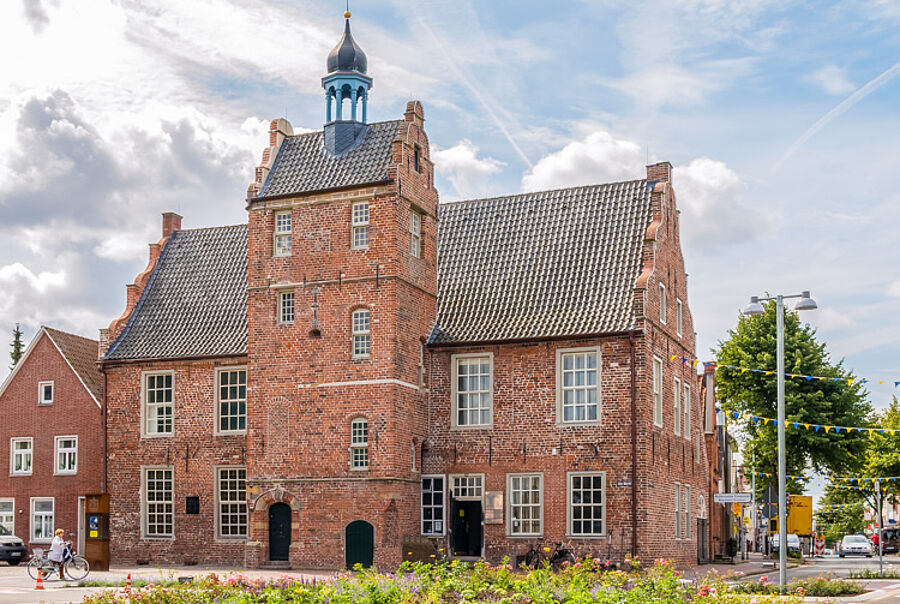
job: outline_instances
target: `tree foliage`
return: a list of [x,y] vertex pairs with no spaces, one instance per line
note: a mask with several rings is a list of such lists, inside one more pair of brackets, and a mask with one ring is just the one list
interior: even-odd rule
[[10,345],[11,350],[10,355],[12,362],[9,368],[12,370],[24,354],[24,348],[22,338],[23,334],[18,323],[17,322],[12,332],[13,336],[13,340]]
[[[786,456],[787,474],[800,474],[809,468],[831,475],[844,475],[862,468],[867,444],[867,433],[804,430],[792,427],[790,423],[849,426],[868,426],[871,406],[858,382],[847,383],[854,376],[839,363],[832,363],[823,343],[817,342],[815,330],[800,321],[796,312],[785,309],[784,326],[785,373],[845,378],[839,381],[796,378],[785,378]],[[719,363],[743,368],[771,371],[772,375],[723,367],[717,371],[716,386],[717,398],[723,409],[770,418],[777,417],[776,349],[776,311],[774,302],[765,304],[765,313],[757,316],[740,316],[736,329],[730,330],[727,339],[720,341],[715,352]],[[777,456],[777,428],[772,422],[765,424],[748,420],[737,420],[746,436],[743,457],[747,461],[755,454],[757,471],[775,473]],[[803,485],[793,482],[788,490],[800,492]]]

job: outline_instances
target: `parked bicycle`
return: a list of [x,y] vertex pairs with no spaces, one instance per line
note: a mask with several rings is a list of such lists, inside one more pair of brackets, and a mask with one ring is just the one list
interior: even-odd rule
[[547,560],[552,568],[556,571],[563,567],[566,562],[573,565],[577,562],[577,559],[572,551],[565,547],[563,543],[556,543],[553,548],[546,546],[540,547],[540,544],[533,544],[529,550],[525,555],[525,565],[530,568],[536,569],[542,567]]
[[37,579],[39,569],[44,578],[48,578],[51,573],[58,573],[61,579],[69,578],[76,581],[84,579],[90,572],[89,562],[82,556],[75,554],[71,542],[66,542],[63,557],[63,561],[59,567],[48,559],[43,549],[35,548],[27,567],[28,574],[33,580]]

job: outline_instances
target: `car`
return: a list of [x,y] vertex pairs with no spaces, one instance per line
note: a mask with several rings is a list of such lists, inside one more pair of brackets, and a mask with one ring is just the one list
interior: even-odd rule
[[[900,549],[900,528],[883,528],[883,551],[885,554],[892,553],[897,553]],[[876,547],[875,551],[877,551]]]
[[[788,534],[787,537],[788,552],[792,552],[801,553],[801,546],[799,537],[795,534]],[[773,553],[777,553],[779,550],[780,535],[776,533],[771,536],[771,545]]]
[[871,542],[863,535],[845,535],[838,546],[838,555],[842,558],[849,555],[862,555],[868,557],[873,557],[873,547]]
[[23,541],[11,533],[4,526],[0,525],[0,560],[6,560],[12,566],[18,565],[25,556],[26,550]]

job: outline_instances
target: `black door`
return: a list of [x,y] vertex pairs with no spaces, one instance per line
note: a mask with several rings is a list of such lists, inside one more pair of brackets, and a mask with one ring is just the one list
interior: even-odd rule
[[482,501],[467,501],[451,500],[451,540],[452,552],[454,556],[464,556],[477,557],[481,556],[482,538]]
[[698,562],[702,564],[707,562],[709,559],[707,548],[708,530],[708,520],[700,518],[697,521],[697,535],[698,557]]
[[366,521],[358,520],[352,522],[346,526],[345,531],[346,548],[345,551],[345,563],[347,568],[351,569],[354,565],[359,564],[365,567],[372,567],[374,551],[374,526]]
[[289,550],[291,539],[291,509],[286,503],[275,503],[269,509],[269,559],[275,561],[285,561],[289,559]]

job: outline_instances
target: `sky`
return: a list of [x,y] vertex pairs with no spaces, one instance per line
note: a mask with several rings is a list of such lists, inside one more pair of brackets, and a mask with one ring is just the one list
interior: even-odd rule
[[[811,291],[821,309],[804,314],[833,355],[861,377],[890,382],[870,389],[873,406],[886,406],[900,377],[900,259],[895,236],[900,220],[900,1],[684,0],[614,1],[352,0],[352,32],[369,57],[370,121],[398,119],[411,97],[423,102],[441,199],[445,201],[644,177],[647,162],[672,161],[699,357],[707,361],[751,295]],[[42,323],[91,337],[124,310],[125,287],[147,265],[147,244],[160,238],[160,212],[178,211],[188,228],[246,222],[245,197],[273,118],[288,117],[296,130],[321,128],[326,108],[321,83],[326,55],[342,35],[344,3],[336,0],[11,0],[0,3],[2,71],[0,75],[0,343],[18,321],[29,340]]]

